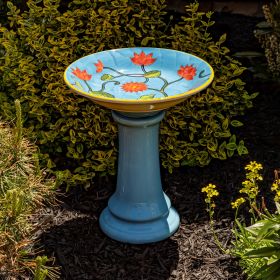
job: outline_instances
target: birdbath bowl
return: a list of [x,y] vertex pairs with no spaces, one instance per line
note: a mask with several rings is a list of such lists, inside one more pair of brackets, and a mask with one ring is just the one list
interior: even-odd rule
[[110,197],[108,205],[102,212],[99,220],[101,229],[110,237],[121,242],[136,244],[141,244],[159,241],[169,237],[178,229],[180,220],[177,212],[171,205],[169,197],[162,190],[159,155],[159,125],[164,116],[164,110],[181,102],[204,89],[210,84],[214,77],[213,70],[207,62],[191,54],[168,49],[138,47],[140,48],[127,48],[104,51],[86,56],[77,60],[67,67],[64,76],[65,81],[70,88],[78,94],[90,99],[94,102],[112,110],[113,119],[118,123],[119,149],[117,184],[115,193]]

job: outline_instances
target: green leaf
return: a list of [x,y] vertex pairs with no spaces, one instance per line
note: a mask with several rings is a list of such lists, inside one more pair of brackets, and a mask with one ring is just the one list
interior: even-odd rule
[[239,145],[237,147],[238,154],[241,156],[241,155],[248,154],[248,149],[244,146],[244,142],[242,139],[239,143]]
[[156,78],[160,76],[161,74],[161,72],[157,70],[152,70],[154,71],[150,71],[144,74],[144,77],[147,78]]
[[115,77],[109,74],[103,74],[101,78],[102,81],[106,81],[111,80]]
[[213,152],[217,150],[218,144],[217,139],[212,139],[208,141],[207,143],[207,147],[210,151],[214,151]]
[[211,52],[214,53],[214,54],[219,52],[219,49],[215,46],[211,45],[213,46],[210,46],[208,47]]
[[229,123],[229,119],[227,118],[226,117],[222,123],[222,127],[224,131],[225,130],[228,128]]
[[251,250],[245,253],[244,256],[251,258],[269,257],[275,254],[279,253],[279,249],[278,249],[274,247],[262,247],[264,248],[259,248]]
[[257,28],[264,29],[270,29],[271,27],[271,23],[270,23],[266,21],[263,21],[259,22],[256,26]]
[[277,202],[275,202],[276,208],[279,215],[280,213],[280,204]]
[[7,1],[7,7],[11,10],[12,10],[14,6],[12,2],[11,1]]
[[234,150],[231,150],[227,149],[227,153],[228,157],[232,157],[234,154]]
[[232,150],[232,151],[236,150],[237,146],[236,143],[229,143],[226,145],[226,149],[228,150]]
[[48,159],[47,164],[47,168],[50,169],[56,166],[54,162],[52,160]]
[[244,71],[245,70],[247,69],[244,67],[239,67],[238,69],[234,70],[233,74],[234,76],[238,76],[242,74]]
[[77,145],[77,149],[78,153],[82,153],[84,148],[83,146],[84,145],[80,143],[78,144]]
[[220,44],[224,43],[226,40],[227,34],[225,33],[220,37],[219,42]]
[[234,134],[230,137],[229,142],[230,143],[236,143],[236,136]]
[[156,39],[153,37],[145,37],[141,42],[141,44],[142,46],[146,46],[149,42],[150,41]]
[[237,120],[233,120],[232,119],[231,124],[233,127],[238,127],[243,126],[243,123]]
[[224,160],[228,158],[227,157],[225,150],[226,148],[226,141],[222,141],[224,142],[219,146],[218,152],[219,152],[220,159]]
[[148,95],[143,95],[138,98],[138,99],[142,100],[146,100],[153,99],[155,95],[156,94],[150,94]]
[[280,279],[280,260],[277,260],[277,261],[267,267],[265,267],[263,268],[267,270],[264,272],[259,271],[260,276],[261,274],[262,279],[269,280],[273,280]]
[[204,151],[201,151],[199,154],[199,160],[200,164],[205,164],[207,161],[209,157],[209,156],[208,152]]

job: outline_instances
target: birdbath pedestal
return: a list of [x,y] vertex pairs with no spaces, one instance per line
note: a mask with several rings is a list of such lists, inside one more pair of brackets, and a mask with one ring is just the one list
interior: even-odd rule
[[159,155],[159,125],[164,116],[166,109],[179,103],[206,88],[213,79],[213,71],[210,65],[203,60],[190,54],[173,50],[157,48],[125,48],[96,53],[79,59],[71,64],[65,71],[64,78],[68,86],[78,94],[90,99],[94,102],[112,110],[113,119],[118,125],[119,147],[117,184],[115,193],[110,198],[107,206],[102,212],[99,220],[102,231],[111,238],[125,243],[140,244],[159,241],[167,238],[178,229],[180,221],[178,213],[171,205],[170,199],[162,190]]

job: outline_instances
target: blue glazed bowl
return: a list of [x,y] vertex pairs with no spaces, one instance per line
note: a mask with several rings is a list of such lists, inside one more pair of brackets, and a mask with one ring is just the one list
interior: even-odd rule
[[136,47],[138,48],[125,48],[105,51],[89,55],[77,60],[67,67],[64,76],[65,81],[69,87],[80,95],[88,98],[101,105],[114,110],[126,112],[146,112],[157,111],[165,109],[175,105],[183,101],[190,96],[203,90],[212,82],[214,75],[213,69],[208,63],[196,56],[186,53],[169,49]]

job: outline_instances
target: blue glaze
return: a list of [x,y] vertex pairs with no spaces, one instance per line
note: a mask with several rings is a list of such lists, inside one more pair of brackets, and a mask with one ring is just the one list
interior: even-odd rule
[[158,147],[159,124],[164,116],[164,112],[160,112],[150,116],[140,114],[131,116],[132,115],[113,112],[113,117],[118,124],[119,130],[119,148],[118,171],[117,184],[116,191],[109,200],[108,206],[102,213],[100,219],[100,225],[102,230],[110,237],[119,241],[136,244],[140,244],[159,241],[168,237],[174,233],[179,227],[179,217],[177,213],[171,206],[169,198],[163,193],[160,174],[159,150]]
[[[213,78],[213,70],[208,63],[196,56],[187,53],[169,49],[142,47],[136,47],[134,48],[126,48],[104,51],[92,54],[79,59],[67,67],[65,74],[65,80],[68,86],[84,96],[93,96],[107,100],[109,99],[125,101],[134,100],[144,101],[148,99],[164,99],[173,97],[183,94],[187,95],[195,89],[203,89],[210,83]],[[137,86],[128,85],[133,83]]]

